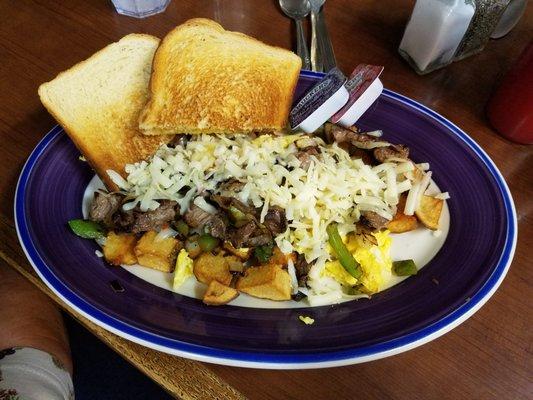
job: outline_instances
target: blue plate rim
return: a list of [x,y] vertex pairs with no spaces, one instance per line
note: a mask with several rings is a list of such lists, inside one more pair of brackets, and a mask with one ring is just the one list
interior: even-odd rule
[[[16,230],[22,247],[28,259],[39,276],[55,294],[71,307],[91,321],[120,336],[145,346],[176,355],[205,362],[244,367],[278,369],[295,369],[331,367],[364,362],[385,357],[415,348],[444,334],[470,317],[488,300],[500,285],[510,266],[517,242],[517,221],[516,212],[510,191],[502,175],[492,160],[478,144],[457,126],[436,112],[413,100],[385,88],[383,95],[396,100],[428,116],[443,125],[464,142],[480,159],[496,182],[505,206],[507,226],[505,245],[496,267],[484,284],[467,302],[435,323],[399,338],[362,348],[317,354],[285,354],[251,353],[226,350],[197,345],[171,339],[150,333],[125,323],[102,312],[75,294],[63,283],[57,279],[48,265],[43,261],[31,239],[24,209],[26,187],[32,171],[41,154],[64,131],[58,124],[48,132],[31,153],[23,168],[16,187],[14,207]],[[308,71],[302,71],[300,76],[316,78],[324,75]]]

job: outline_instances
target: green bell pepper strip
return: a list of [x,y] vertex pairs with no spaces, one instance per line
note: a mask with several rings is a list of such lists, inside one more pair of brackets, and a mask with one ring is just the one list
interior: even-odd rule
[[68,224],[71,229],[77,236],[88,239],[98,239],[102,238],[106,236],[105,232],[102,226],[99,224],[89,220],[76,219],[68,221]]
[[219,240],[216,238],[208,234],[202,234],[198,239],[198,243],[202,251],[207,252],[209,252],[215,249],[219,244]]
[[362,270],[360,264],[356,261],[352,254],[348,251],[341,238],[336,224],[332,222],[327,228],[329,243],[343,268],[352,276],[357,279],[361,278]]
[[412,259],[406,259],[408,260],[394,261],[393,264],[392,268],[394,273],[398,276],[407,276],[416,275],[417,273],[417,269],[416,265]]
[[178,232],[185,237],[187,237],[189,234],[189,230],[190,232],[189,226],[182,220],[177,220],[179,221],[175,222],[175,227]]

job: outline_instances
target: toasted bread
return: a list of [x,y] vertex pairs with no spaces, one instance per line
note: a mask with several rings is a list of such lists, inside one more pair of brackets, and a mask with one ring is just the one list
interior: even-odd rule
[[150,99],[141,114],[139,126],[143,133],[150,135],[182,133],[198,134],[209,133],[265,132],[281,130],[286,126],[288,114],[301,66],[300,58],[288,50],[271,46],[240,33],[227,31],[216,22],[206,19],[192,19],[174,29],[163,39],[154,57],[153,72],[150,82]]
[[138,131],[138,120],[140,112],[147,101],[152,59],[159,42],[159,38],[142,34],[129,34],[116,43],[111,44],[68,70],[59,74],[55,79],[40,86],[38,92],[42,103],[63,127],[74,143],[105,184],[109,190],[117,190],[116,186],[105,171],[111,169],[125,176],[124,164],[138,162],[152,155],[161,144],[169,141],[170,137],[147,137]]

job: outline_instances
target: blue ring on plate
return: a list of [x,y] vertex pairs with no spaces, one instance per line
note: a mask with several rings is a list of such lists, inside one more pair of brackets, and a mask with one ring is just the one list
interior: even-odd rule
[[[33,168],[40,155],[62,132],[62,127],[55,126],[37,145],[24,166],[18,182],[15,197],[15,219],[17,231],[25,252],[39,274],[52,288],[75,307],[87,315],[116,331],[135,339],[147,342],[153,345],[187,353],[198,359],[207,358],[203,361],[213,361],[212,359],[255,363],[259,368],[261,363],[269,363],[282,365],[314,363],[320,368],[320,363],[328,363],[371,356],[379,357],[379,355],[396,350],[400,351],[410,345],[414,347],[430,336],[444,334],[450,325],[464,317],[477,306],[484,303],[503,277],[510,262],[516,241],[516,214],[510,193],[501,175],[494,164],[483,150],[461,129],[437,113],[417,102],[385,88],[383,94],[422,112],[441,123],[467,144],[483,162],[495,180],[505,205],[507,226],[504,250],[492,274],[474,296],[466,303],[438,321],[417,331],[390,341],[356,349],[320,354],[289,354],[251,353],[225,350],[192,344],[155,335],[134,327],[104,313],[87,303],[56,278],[38,253],[30,237],[24,208],[26,187]],[[324,74],[302,71],[301,75],[315,78],[320,77]]]

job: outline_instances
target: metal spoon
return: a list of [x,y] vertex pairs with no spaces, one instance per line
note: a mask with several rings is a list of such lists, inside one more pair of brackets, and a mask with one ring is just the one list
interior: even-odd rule
[[[317,32],[319,44],[319,52],[320,54],[322,67],[324,72],[330,72],[328,71],[336,66],[336,61],[332,45],[326,25],[325,17],[324,12],[324,7],[323,5],[317,16]],[[319,0],[324,4],[326,0]]]
[[320,72],[323,70],[321,57],[322,58],[321,50],[319,42],[319,38],[317,32],[317,27],[320,9],[326,0],[310,0],[311,8],[311,62],[312,70]]
[[297,53],[302,60],[302,69],[310,70],[311,65],[303,27],[302,20],[311,12],[311,7],[308,0],[279,0],[280,7],[287,16],[295,20],[297,35]]

